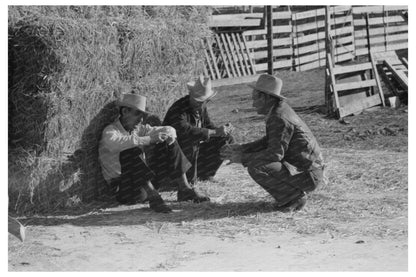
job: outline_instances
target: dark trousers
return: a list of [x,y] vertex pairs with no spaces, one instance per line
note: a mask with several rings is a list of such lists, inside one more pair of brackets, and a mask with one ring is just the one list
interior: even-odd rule
[[248,172],[252,178],[270,194],[275,198],[279,206],[284,205],[304,194],[304,192],[309,192],[315,190],[323,181],[323,169],[319,168],[315,168],[311,170],[300,173],[296,175],[291,175],[287,168],[281,162],[273,162],[268,164],[258,165],[253,164],[248,166]]
[[214,137],[210,138],[207,142],[203,142],[196,146],[184,145],[182,149],[183,149],[186,156],[193,166],[188,170],[186,175],[189,182],[193,184],[197,181],[197,179],[205,180],[215,175],[217,171],[221,165],[223,161],[220,157],[220,151],[221,147],[228,143],[230,144],[234,142],[234,138],[231,136],[227,137]]
[[183,153],[177,142],[170,145],[166,143],[160,143],[152,146],[149,158],[143,160],[143,153],[141,149],[137,147],[132,148],[122,151],[119,158],[121,166],[121,173],[120,177],[113,179],[111,183],[116,192],[116,197],[117,201],[123,204],[136,203],[141,199],[141,188],[150,180],[156,189],[167,180],[173,180],[180,177],[183,174],[188,171],[191,165]]

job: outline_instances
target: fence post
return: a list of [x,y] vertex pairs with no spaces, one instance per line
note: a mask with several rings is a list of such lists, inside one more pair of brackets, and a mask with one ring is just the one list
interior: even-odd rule
[[268,74],[272,75],[273,73],[273,29],[272,10],[272,6],[266,6],[267,27],[267,41],[268,48],[267,46],[268,62]]

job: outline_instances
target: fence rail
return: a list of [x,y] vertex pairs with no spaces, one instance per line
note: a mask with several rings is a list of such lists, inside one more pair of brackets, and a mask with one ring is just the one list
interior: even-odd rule
[[[338,63],[354,59],[360,56],[368,55],[370,47],[372,52],[379,52],[404,49],[408,49],[408,31],[407,6],[331,6],[329,10],[330,14],[330,34],[334,43],[334,61]],[[213,80],[240,77],[258,74],[267,70],[267,30],[262,22],[264,13],[252,13],[221,15],[212,16],[210,25],[217,33],[214,38],[204,42],[207,63],[206,72]],[[284,7],[280,6],[278,11],[273,11],[273,69],[289,69],[299,71],[309,70],[326,65],[325,39],[325,9],[321,8],[300,12],[291,11],[289,6]],[[231,26],[241,30],[235,31],[227,31]],[[245,28],[251,28],[251,30],[240,31]],[[252,29],[257,25],[259,29]]]

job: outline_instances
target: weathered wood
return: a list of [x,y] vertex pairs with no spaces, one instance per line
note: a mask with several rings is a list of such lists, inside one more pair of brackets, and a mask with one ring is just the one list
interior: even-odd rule
[[232,59],[232,62],[235,69],[238,77],[242,76],[241,72],[240,71],[240,67],[239,67],[237,58],[235,54],[236,54],[236,52],[232,43],[230,39],[231,34],[224,34],[225,37],[227,42],[228,48],[229,48]]
[[[369,25],[381,25],[385,23],[396,23],[405,22],[405,19],[401,16],[388,16],[390,17],[385,17],[383,20],[383,17],[371,18],[369,20]],[[366,24],[365,19],[354,19],[354,26],[366,26]]]
[[219,20],[210,21],[208,22],[208,26],[211,28],[224,27],[245,27],[260,26],[261,20],[259,19],[247,19],[235,20],[229,19],[231,20],[227,20],[217,21]]
[[245,67],[247,71],[248,76],[249,75],[254,74],[254,73],[250,71],[250,69],[249,62],[246,60],[249,60],[249,56],[248,49],[245,49],[245,47],[243,43],[242,43],[240,39],[240,35],[238,33],[236,36],[238,44],[242,52],[242,57],[244,64]]
[[392,73],[394,77],[400,84],[404,89],[408,90],[408,78],[405,73],[401,70],[396,70],[396,69],[391,63],[389,60],[385,60],[384,62],[387,67]]
[[325,14],[325,9],[323,8],[321,9],[317,9],[303,12],[293,13],[292,18],[292,20],[300,20],[308,18],[314,18],[320,16],[324,16]]
[[[386,33],[390,35],[391,33],[406,32],[407,34],[408,29],[408,25],[401,25],[399,26],[388,26],[384,28],[385,27],[378,27],[370,29],[370,34],[371,36],[384,35],[384,33]],[[363,30],[358,30],[354,31],[354,35],[356,38],[360,38],[361,37],[366,36],[366,31],[365,29]]]
[[323,67],[321,60],[320,60],[300,65],[295,67],[295,70],[298,72],[305,71],[313,69],[320,68],[322,65]]
[[[291,59],[289,60],[274,61],[273,64],[273,68],[276,69],[280,69],[293,66],[292,65],[292,60]],[[267,69],[268,64],[266,63],[260,63],[262,64],[257,64],[255,65],[256,69],[257,72],[262,71],[268,70]]]
[[372,65],[373,73],[374,77],[376,81],[380,98],[383,106],[385,106],[385,103],[384,94],[382,89],[380,80],[378,74],[377,70],[372,53],[370,53],[370,61]]
[[[288,56],[292,56],[292,48],[284,48],[280,49],[274,49],[273,51],[273,55],[279,57]],[[253,55],[254,59],[258,59],[267,58],[267,51],[257,51],[253,53]]]
[[[273,26],[273,33],[277,33],[278,32],[280,34],[284,33],[288,33],[292,32],[292,27],[289,25],[280,25],[278,26]],[[244,30],[243,35],[247,36],[258,35],[266,35],[267,33],[267,29],[260,29],[256,30],[251,30],[245,31]]]
[[[204,49],[204,51],[203,51],[205,56],[206,64],[208,65],[209,71],[209,75],[207,76],[211,76],[212,81],[213,80],[217,79],[215,73],[211,64],[211,59],[209,58],[208,51],[204,44],[204,42],[205,41],[201,40],[202,45]],[[214,61],[213,61],[214,63],[216,62]]]
[[252,69],[253,74],[256,74],[256,69],[253,62],[251,55],[250,49],[247,47],[247,43],[244,34],[242,37],[243,43],[245,47],[246,51],[248,55],[250,65]]
[[220,51],[220,53],[224,67],[226,71],[227,75],[227,77],[231,77],[230,71],[228,67],[228,63],[226,59],[226,57],[223,50],[222,43],[219,36],[216,34],[215,33],[214,37],[216,41],[218,47]]
[[236,38],[236,37],[235,33],[231,33],[231,39],[234,46],[234,49],[236,49],[236,54],[238,59],[241,72],[243,76],[245,76],[247,75],[243,61],[242,55],[240,53],[242,49],[241,49],[237,43]]
[[212,81],[212,86],[215,87],[225,86],[232,85],[240,84],[249,83],[253,82],[257,80],[259,76],[258,74],[254,74],[256,75],[251,75],[240,77],[233,78],[229,78],[217,80]]
[[272,29],[273,25],[272,12],[272,6],[268,5],[266,6],[267,30],[267,47],[268,59],[267,57],[268,65],[268,71],[267,69],[268,74],[273,75],[273,58],[274,60],[273,53],[273,33]]
[[339,66],[333,68],[333,73],[334,75],[338,75],[343,74],[350,73],[358,71],[362,71],[370,69],[372,69],[372,65],[369,61],[368,63],[356,64],[355,65]]
[[327,66],[329,67],[330,77],[330,82],[329,87],[333,86],[332,87],[332,89],[334,96],[335,103],[336,105],[336,109],[338,110],[340,109],[340,105],[338,91],[336,87],[336,83],[334,74],[333,73],[333,64],[332,58],[330,53],[327,53]]
[[405,10],[408,10],[408,6],[399,6],[391,5],[390,5],[383,6],[370,6],[356,7],[352,7],[352,10],[353,14],[372,13],[382,13],[385,11]]
[[214,69],[216,73],[217,77],[216,79],[221,79],[221,75],[218,68],[217,63],[216,57],[213,51],[212,47],[212,43],[210,39],[211,38],[207,38],[206,43],[207,43],[209,52],[214,65]]
[[[390,43],[388,44],[393,43],[397,41],[401,41],[406,40],[408,39],[408,35],[406,32],[405,34],[389,35],[387,37],[387,41]],[[384,35],[382,36],[371,36],[371,44],[383,43],[384,45],[385,39]],[[363,46],[367,45],[367,38],[363,39],[356,39],[356,45],[359,46]]]
[[[267,47],[267,40],[258,40],[254,41],[250,41],[246,42],[248,47],[251,48],[256,48]],[[276,38],[278,39],[273,39],[273,45],[277,47],[278,46],[286,46],[291,45],[291,39],[289,38]]]
[[317,60],[324,59],[325,59],[326,53],[325,49],[323,48],[321,49],[323,50],[318,53],[314,53],[296,58],[294,60],[295,65],[298,65],[313,62]]
[[375,80],[373,79],[369,80],[367,80],[359,82],[342,84],[337,84],[334,86],[336,91],[340,91],[351,90],[361,88],[372,87],[377,85]]
[[373,95],[368,97],[357,99],[351,102],[346,106],[340,107],[338,113],[339,111],[339,117],[342,118],[349,115],[362,111],[368,108],[376,106],[381,104],[381,101],[378,95]]
[[234,68],[234,65],[232,60],[231,55],[229,51],[227,42],[223,33],[220,34],[221,41],[225,51],[229,68],[231,69],[232,75],[231,77],[237,77],[237,74]]
[[335,55],[336,62],[338,63],[349,60],[353,60],[355,57],[356,56],[352,53],[348,52],[343,54],[337,55]]

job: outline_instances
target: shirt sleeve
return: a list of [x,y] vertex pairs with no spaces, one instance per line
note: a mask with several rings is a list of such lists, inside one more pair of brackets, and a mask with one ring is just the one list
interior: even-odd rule
[[110,126],[104,129],[103,134],[102,140],[106,147],[120,152],[127,149],[135,147],[141,147],[145,146],[150,145],[150,136],[139,136],[138,132],[133,132],[128,135],[124,134],[119,130],[113,126]]
[[176,114],[171,120],[172,124],[171,124],[176,130],[181,137],[187,137],[185,138],[190,139],[193,141],[205,141],[209,139],[209,134],[208,128],[199,128],[192,125],[187,121],[187,116],[185,112],[184,113]]
[[276,116],[271,116],[266,124],[268,130],[266,138],[267,140],[267,147],[259,151],[247,153],[243,153],[242,158],[242,165],[247,166],[251,161],[258,160],[263,160],[267,163],[271,162],[282,161],[288,148],[291,139],[293,135],[294,129],[293,125],[286,120],[280,117]]

